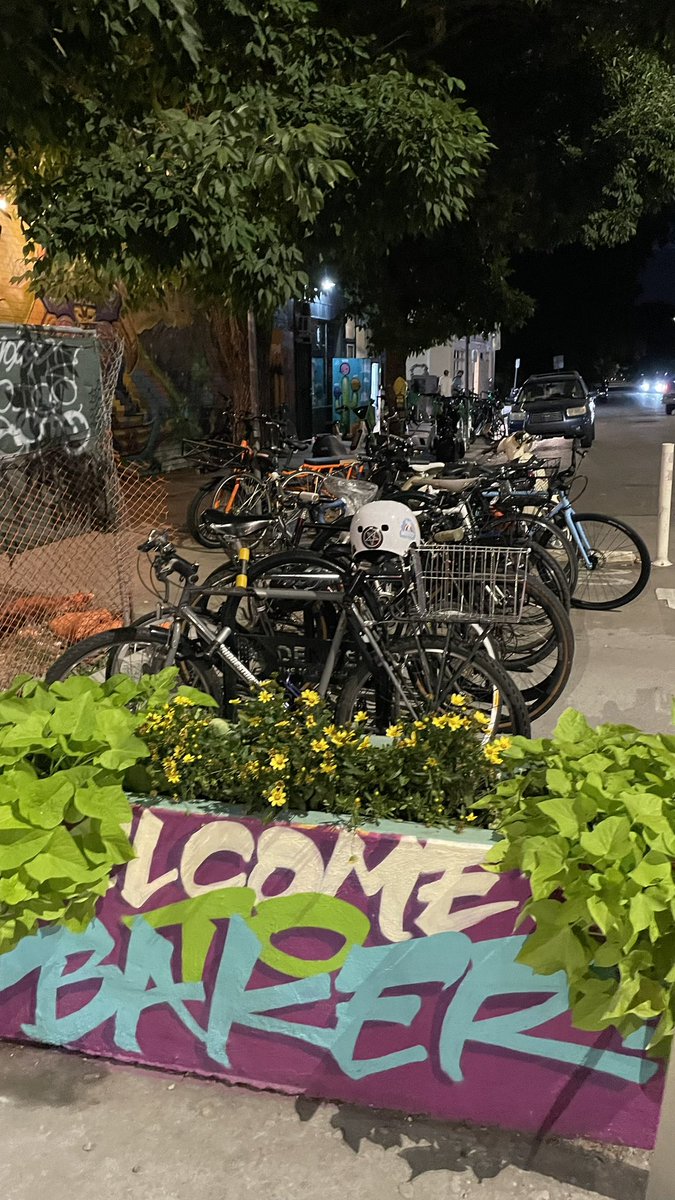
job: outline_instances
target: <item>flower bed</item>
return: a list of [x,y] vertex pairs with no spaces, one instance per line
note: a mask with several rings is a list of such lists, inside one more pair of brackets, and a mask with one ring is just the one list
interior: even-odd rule
[[[304,692],[292,714],[272,685],[245,705],[235,726],[207,713],[199,693],[176,688],[171,673],[140,681],[71,679],[50,689],[26,679],[0,697],[0,945],[0,1036],[32,1039],[83,1051],[287,1091],[509,1127],[649,1146],[654,1142],[663,1068],[644,1052],[660,1017],[659,1044],[668,1038],[673,984],[661,964],[670,943],[675,742],[615,726],[591,730],[578,714],[565,714],[552,741],[484,741],[482,723],[456,695],[446,713],[390,727],[386,746],[332,725],[314,692]],[[132,814],[122,783],[147,791],[134,807],[130,842],[125,824]],[[171,797],[153,804],[147,789],[164,789]],[[210,800],[180,801],[204,786]],[[422,814],[426,826],[389,819]],[[242,801],[237,811],[223,805],[228,793]],[[496,822],[503,839],[479,826]],[[306,814],[279,820],[291,806]]]
[[379,832],[335,826],[328,817],[266,825],[254,818],[208,813],[208,805],[135,808],[132,840],[136,854],[99,905],[97,919],[80,935],[59,927],[26,939],[0,959],[0,1033],[5,1037],[34,1039],[84,1052],[296,1093],[497,1126],[648,1146],[653,1143],[661,1089],[660,1068],[646,1059],[637,1038],[624,1044],[616,1034],[583,1034],[571,1026],[564,973],[542,978],[515,961],[525,936],[515,928],[529,889],[521,876],[488,874],[479,866],[492,840],[484,830],[458,835],[397,824]]

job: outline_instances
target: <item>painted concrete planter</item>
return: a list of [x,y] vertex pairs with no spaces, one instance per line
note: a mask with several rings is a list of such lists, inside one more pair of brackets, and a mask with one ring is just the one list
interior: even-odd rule
[[206,806],[136,808],[133,833],[137,854],[101,903],[97,920],[80,936],[56,928],[31,938],[0,959],[0,1035],[62,1045],[81,1051],[290,1092],[516,1129],[648,1146],[654,1142],[663,1075],[642,1053],[642,1035],[623,1043],[615,1034],[582,1034],[570,1025],[564,974],[542,978],[514,961],[524,935],[514,927],[528,889],[522,877],[498,877],[480,868],[491,835],[481,832],[452,835],[399,824],[354,833],[320,817],[271,826]]

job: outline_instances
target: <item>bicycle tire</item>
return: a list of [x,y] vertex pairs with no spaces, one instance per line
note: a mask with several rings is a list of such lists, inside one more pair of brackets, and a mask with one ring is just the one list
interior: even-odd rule
[[526,703],[531,720],[541,717],[557,702],[569,679],[574,662],[575,638],[568,612],[556,596],[538,580],[529,576],[526,585],[524,615],[530,606],[540,610],[551,632],[528,650],[518,646],[518,633],[527,623],[523,620],[516,626],[491,627],[490,634],[502,664],[514,679]]
[[[208,508],[224,509],[234,515],[262,515],[267,513],[269,506],[265,489],[258,478],[251,474],[240,472],[233,472],[214,481],[209,485],[198,490],[189,505],[186,518],[187,529],[194,540],[207,549],[222,549],[222,538],[210,530],[203,519],[203,514]],[[233,501],[226,501],[226,497],[234,491],[235,497]]]
[[[494,704],[496,695],[500,713],[489,731],[488,741],[498,733],[507,732],[527,737],[530,732],[530,719],[527,707],[516,685],[500,663],[479,651],[461,651],[454,647],[447,651],[446,659],[452,660],[451,686],[456,691],[465,695],[474,689],[473,695],[481,712]],[[377,698],[378,683],[373,679],[372,667],[363,662],[345,682],[336,711],[336,723],[350,725],[357,710],[368,711],[369,697]],[[446,642],[442,639],[428,639],[425,653],[444,653]],[[396,648],[404,655],[408,649],[419,652],[418,642],[402,643]],[[482,678],[482,686],[469,678],[470,670]],[[393,720],[402,713],[394,706],[390,711],[389,718]],[[421,703],[419,713],[430,711]]]
[[648,547],[639,534],[623,521],[602,514],[574,512],[573,523],[582,526],[588,538],[587,525],[603,526],[620,532],[634,548],[633,558],[639,565],[638,577],[633,585],[626,592],[612,598],[593,600],[582,594],[595,574],[606,566],[611,567],[611,562],[607,562],[607,555],[613,552],[611,548],[604,550],[597,544],[597,539],[589,538],[592,552],[603,559],[592,571],[588,570],[578,551],[579,578],[572,595],[572,607],[595,611],[609,611],[625,606],[642,593],[648,584],[651,573],[651,562]]
[[[76,668],[95,655],[102,655],[103,662],[101,682],[115,674],[132,672],[119,671],[121,650],[126,646],[137,646],[157,652],[144,662],[136,664],[142,674],[155,674],[165,668],[166,656],[162,657],[162,650],[166,648],[166,638],[157,632],[130,626],[101,632],[72,645],[52,664],[45,676],[45,682],[49,685],[62,681],[76,673]],[[180,681],[198,687],[220,701],[221,690],[216,673],[212,667],[198,658],[182,655],[176,664],[179,669]],[[152,670],[144,669],[150,663]],[[92,672],[85,672],[92,677]]]
[[492,530],[502,530],[506,533],[514,523],[522,528],[522,535],[529,541],[538,541],[548,552],[556,555],[556,560],[567,578],[571,595],[577,584],[578,570],[578,561],[576,552],[569,539],[555,522],[544,517],[513,510],[500,517],[491,518],[479,532],[488,533]]

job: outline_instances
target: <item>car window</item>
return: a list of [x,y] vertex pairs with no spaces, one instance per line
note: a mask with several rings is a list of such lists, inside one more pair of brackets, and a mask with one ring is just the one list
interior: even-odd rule
[[545,400],[562,399],[566,400],[579,399],[585,399],[584,389],[580,381],[575,379],[546,380],[533,381],[524,385],[519,399],[519,403],[527,403],[537,400]]

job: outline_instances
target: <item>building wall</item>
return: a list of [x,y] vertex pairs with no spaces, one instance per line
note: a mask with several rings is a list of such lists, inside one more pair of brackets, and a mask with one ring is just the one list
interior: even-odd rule
[[413,827],[391,827],[388,833],[341,830],[321,820],[266,826],[258,821],[172,807],[135,812],[133,837],[137,854],[101,902],[96,921],[80,936],[60,928],[46,929],[0,957],[0,1035],[58,1045],[93,1054],[299,1094],[526,1131],[645,1146],[654,1142],[662,1085],[662,1069],[644,1056],[645,1030],[624,1042],[610,1030],[600,1035],[580,1032],[570,1024],[565,974],[542,977],[516,962],[526,931],[516,923],[529,891],[522,877],[489,874],[481,868],[490,834],[459,837]]
[[453,378],[460,369],[464,372],[464,382],[470,391],[478,393],[489,390],[495,374],[496,353],[498,349],[498,334],[485,338],[475,335],[469,338],[469,364],[467,373],[467,343],[465,338],[456,338],[443,345],[433,347],[407,359],[407,374],[410,379],[413,364],[423,363],[428,367],[429,373],[440,377],[447,368]]

